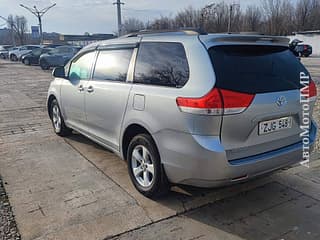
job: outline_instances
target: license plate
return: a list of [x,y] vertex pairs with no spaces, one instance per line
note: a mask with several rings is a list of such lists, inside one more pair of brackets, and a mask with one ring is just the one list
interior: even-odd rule
[[259,125],[259,135],[263,135],[266,134],[283,130],[288,129],[292,127],[292,117],[285,117],[283,118],[266,121],[260,122]]

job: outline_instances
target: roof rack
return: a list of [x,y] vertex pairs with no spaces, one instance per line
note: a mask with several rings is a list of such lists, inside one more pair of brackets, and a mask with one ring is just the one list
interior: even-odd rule
[[250,31],[246,32],[223,32],[219,34],[222,34],[237,35],[264,35],[266,34],[259,32]]
[[121,38],[136,37],[144,35],[153,35],[172,34],[176,34],[195,35],[204,35],[208,34],[200,29],[190,28],[180,28],[182,29],[178,29],[170,30],[172,29],[160,30],[142,30],[140,31],[127,34],[128,35],[121,36]]

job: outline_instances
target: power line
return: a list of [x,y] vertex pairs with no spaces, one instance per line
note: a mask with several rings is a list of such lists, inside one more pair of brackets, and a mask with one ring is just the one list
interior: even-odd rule
[[56,6],[56,3],[55,3],[51,5],[42,9],[43,10],[37,10],[39,9],[35,6],[33,6],[33,8],[28,7],[22,4],[19,5],[24,8],[37,17],[39,22],[40,38],[40,44],[43,44],[43,38],[42,23],[42,19],[43,15],[49,11],[49,10],[55,6]]
[[121,11],[121,5],[124,5],[123,1],[122,3],[121,0],[117,0],[117,2],[114,2],[113,5],[117,5],[117,9],[118,23],[118,36],[121,36],[122,34],[122,26]]

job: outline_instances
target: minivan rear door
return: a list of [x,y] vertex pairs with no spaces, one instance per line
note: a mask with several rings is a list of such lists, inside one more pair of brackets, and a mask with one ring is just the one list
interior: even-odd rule
[[213,46],[208,50],[212,61],[216,76],[216,88],[230,91],[233,93],[244,93],[253,96],[251,104],[242,112],[233,114],[225,108],[221,130],[221,140],[226,149],[228,160],[238,159],[270,151],[299,142],[300,140],[300,125],[302,120],[300,98],[300,74],[304,72],[307,76],[308,72],[287,47],[283,46],[261,45],[236,45]]

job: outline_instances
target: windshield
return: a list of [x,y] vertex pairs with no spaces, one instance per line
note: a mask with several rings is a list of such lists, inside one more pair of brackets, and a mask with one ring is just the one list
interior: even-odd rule
[[59,49],[55,48],[51,50],[50,49],[49,54],[55,54],[59,53]]
[[42,54],[42,49],[41,48],[37,48],[37,49],[32,50],[32,54],[37,56]]

